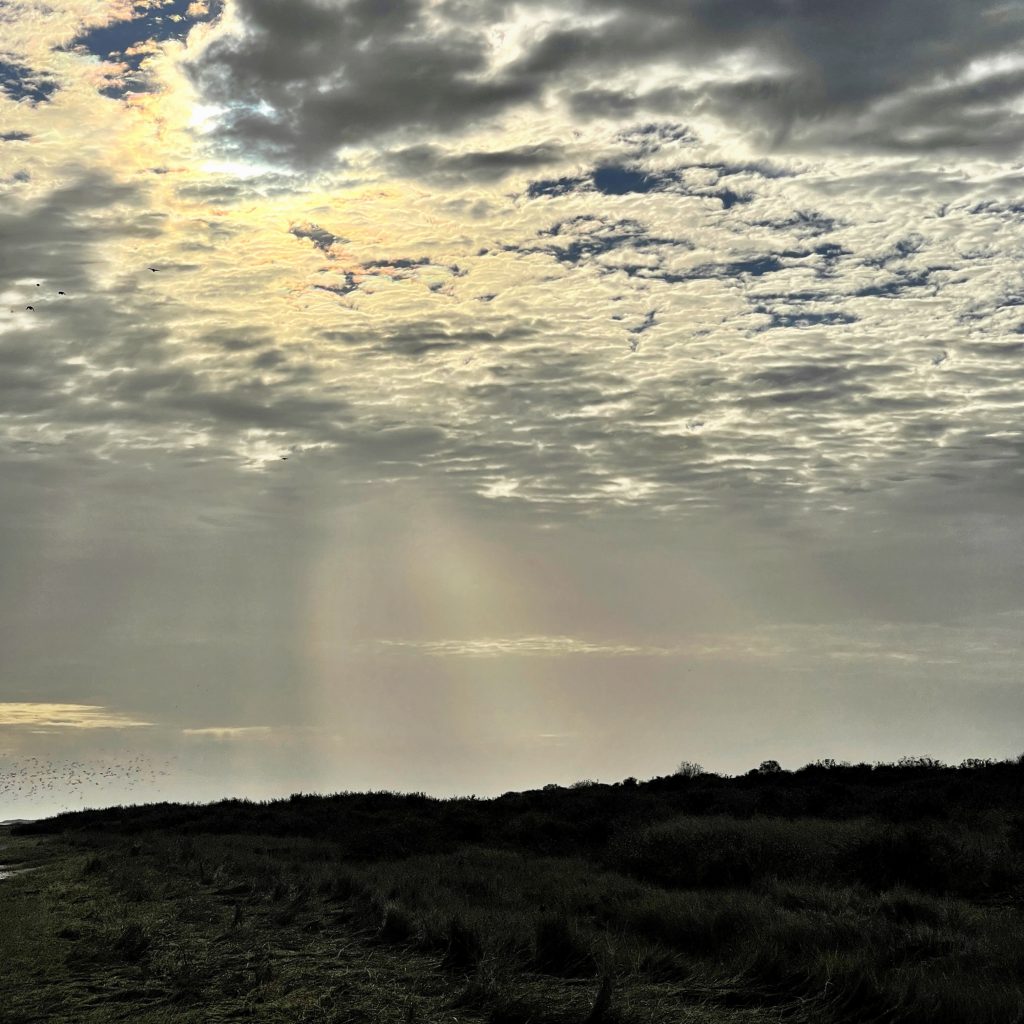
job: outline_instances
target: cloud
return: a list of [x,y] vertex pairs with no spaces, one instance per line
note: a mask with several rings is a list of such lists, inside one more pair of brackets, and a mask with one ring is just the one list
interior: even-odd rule
[[1021,642],[1013,627],[1019,614],[988,622],[968,621],[951,625],[860,621],[837,624],[786,622],[740,630],[689,633],[681,643],[671,645],[592,642],[569,636],[492,637],[469,640],[378,640],[375,645],[382,650],[447,658],[564,657],[589,656],[606,658],[646,657],[678,659],[688,664],[722,662],[751,664],[785,662],[814,673],[832,664],[849,664],[966,666],[979,658],[1003,671],[1010,669],[1020,655]]
[[274,727],[268,726],[229,726],[225,727],[182,728],[182,734],[189,737],[206,737],[218,740],[230,740],[265,737],[275,731]]
[[663,657],[677,653],[677,649],[654,646],[596,643],[568,636],[528,636],[522,637],[426,641],[378,640],[378,645],[385,649],[414,651],[440,657],[562,656],[595,655],[618,657],[634,656]]
[[421,0],[398,0],[383,6],[370,0],[336,3],[296,0],[286,10],[272,0],[238,0],[235,6],[238,24],[215,37],[188,66],[194,81],[207,100],[226,108],[217,133],[227,144],[304,165],[320,164],[340,146],[356,144],[409,127],[449,133],[464,129],[467,123],[500,112],[511,104],[535,97],[538,84],[492,71],[489,62],[490,47],[484,26],[442,16],[442,25],[436,25],[437,14]]
[[[433,221],[406,218],[400,245],[380,242],[390,198],[349,204],[344,218],[320,205],[268,225],[245,209],[176,234],[168,217],[149,210],[151,181],[130,185],[93,173],[0,214],[11,248],[0,251],[0,281],[9,296],[0,331],[5,444],[19,459],[44,450],[61,459],[128,457],[132,449],[298,474],[323,470],[362,479],[414,476],[496,502],[538,506],[559,517],[583,508],[694,509],[739,502],[755,494],[763,508],[846,505],[915,481],[973,477],[1001,490],[999,467],[1015,453],[992,435],[1016,399],[1008,358],[1024,316],[1012,253],[1018,220],[1005,209],[1014,185],[962,183],[939,218],[925,176],[911,210],[901,178],[856,180],[838,197],[809,177],[711,156],[703,144],[686,141],[683,167],[652,167],[672,188],[612,195],[582,188],[519,203],[514,219],[488,215],[455,244]],[[725,171],[752,200],[729,208],[699,189],[720,189]],[[105,247],[123,254],[114,277],[100,278],[94,258]],[[633,146],[642,127],[615,130]],[[921,301],[927,303],[930,333],[920,332]],[[218,239],[209,253],[194,248],[203,238]],[[277,262],[251,259],[265,248]]]
[[[932,161],[838,155],[822,141],[845,118],[879,118],[941,71],[972,102],[968,81],[1008,87],[1013,62],[977,56],[993,48],[992,9],[970,33],[959,12],[943,4],[924,36],[935,45],[902,66],[893,56],[908,37],[903,10],[873,4],[855,26],[846,12],[825,19],[805,2],[752,9],[729,0],[717,22],[706,3],[599,5],[559,12],[403,0],[390,6],[306,0],[295,18],[268,1],[246,0],[168,49],[226,114],[208,137],[181,116],[188,87],[170,58],[150,69],[159,90],[139,103],[130,121],[148,142],[90,150],[80,166],[50,148],[62,103],[81,102],[96,67],[75,49],[60,51],[60,101],[17,107],[19,143],[3,146],[0,345],[3,451],[13,460],[167,459],[269,472],[286,487],[325,473],[362,482],[411,478],[478,500],[569,518],[583,510],[646,510],[655,515],[756,502],[776,514],[873,503],[904,487],[972,479],[986,491],[1004,491],[1015,447],[1000,430],[1015,407],[1014,353],[1024,322],[1018,266],[1020,172],[988,163]],[[708,97],[735,79],[808,75],[816,67],[824,106],[771,154],[739,114],[723,128]],[[569,123],[572,96],[595,83],[640,95],[680,79],[696,107]],[[253,157],[274,125],[287,135],[275,153],[304,173],[202,161],[204,141],[226,135]],[[515,98],[438,113],[415,75],[448,77],[457,91],[520,83]],[[842,31],[871,36],[895,18],[894,48],[862,57],[887,69],[877,83],[842,53]],[[317,105],[324,99],[379,112],[379,120],[331,120]],[[934,42],[954,23],[967,34],[955,55]],[[232,135],[236,116],[263,124],[255,136]],[[400,65],[420,47],[431,47],[432,63]],[[100,128],[120,104],[92,104]],[[120,173],[126,159],[149,148],[144,162]],[[344,164],[330,156],[347,138]]]
[[150,74],[151,59],[160,53],[161,44],[170,41],[184,42],[194,25],[216,19],[222,12],[224,0],[213,0],[208,4],[193,3],[188,0],[165,0],[161,3],[114,7],[102,24],[92,24],[59,49],[97,57],[104,69],[99,93],[110,98],[123,99],[131,94],[151,91],[157,87]]
[[24,702],[0,702],[0,726],[40,728],[83,729],[124,729],[152,726],[152,722],[136,720],[126,714],[95,705]]
[[318,249],[329,255],[334,246],[343,244],[348,240],[341,236],[335,235],[316,224],[311,223],[304,225],[294,225],[289,232],[299,239],[308,239]]
[[392,151],[386,155],[388,169],[401,176],[433,179],[445,183],[487,182],[499,180],[514,172],[533,169],[564,161],[566,156],[564,147],[551,143],[528,144],[511,148],[491,150],[447,151],[441,147],[424,143]]
[[[330,161],[337,148],[409,138],[396,161],[410,171],[418,148],[441,134],[454,137],[488,118],[500,118],[526,106],[541,109],[566,96],[575,115],[634,119],[643,112],[711,118],[743,130],[766,145],[921,152],[969,150],[1008,154],[1024,139],[1024,116],[1016,108],[1023,76],[1014,56],[1024,33],[1024,17],[1016,5],[991,2],[968,5],[952,0],[909,0],[895,5],[878,0],[853,9],[835,3],[729,0],[569,3],[556,13],[538,0],[516,6],[403,0],[382,7],[367,0],[300,0],[286,18],[272,0],[237,0],[236,15],[188,64],[201,94],[226,110],[216,131],[224,144],[306,167]],[[492,176],[514,159],[479,155],[461,169]]]

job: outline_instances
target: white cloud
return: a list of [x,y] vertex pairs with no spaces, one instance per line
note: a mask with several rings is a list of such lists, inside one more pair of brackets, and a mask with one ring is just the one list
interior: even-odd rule
[[275,729],[270,726],[229,726],[227,727],[212,727],[186,728],[182,729],[182,734],[191,737],[206,737],[219,740],[228,740],[254,738],[269,736]]
[[378,645],[384,649],[408,650],[441,657],[560,656],[585,655],[620,656],[666,656],[677,653],[677,649],[654,646],[597,643],[566,636],[528,636],[523,637],[489,638],[468,640],[407,641],[399,640],[378,640]]

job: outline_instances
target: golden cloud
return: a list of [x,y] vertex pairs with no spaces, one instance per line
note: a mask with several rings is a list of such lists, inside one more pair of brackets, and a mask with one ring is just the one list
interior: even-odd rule
[[0,726],[17,726],[38,728],[47,727],[90,729],[104,728],[117,729],[149,726],[154,723],[134,719],[125,714],[95,705],[24,702],[0,702]]

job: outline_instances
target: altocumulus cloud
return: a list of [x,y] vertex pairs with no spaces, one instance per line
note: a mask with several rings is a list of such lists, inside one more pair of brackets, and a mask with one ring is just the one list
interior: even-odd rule
[[[991,3],[613,2],[539,4],[238,0],[223,7],[179,4],[91,16],[81,4],[58,19],[22,4],[33,31],[9,61],[56,86],[48,97],[0,98],[13,119],[0,153],[0,279],[7,308],[0,331],[2,419],[8,456],[72,461],[174,455],[187,465],[230,463],[310,480],[327,471],[357,481],[427,478],[489,501],[530,504],[556,516],[587,508],[649,508],[660,514],[758,499],[759,508],[851,508],[918,482],[977,493],[1014,491],[1020,439],[1004,425],[1020,413],[1022,176],[1006,156],[1018,142],[1020,5]],[[73,159],[54,143],[76,112],[89,146]],[[235,162],[203,161],[226,146]]]
[[[1024,28],[1024,12],[1017,3],[946,0],[874,0],[853,6],[836,0],[680,0],[591,0],[566,4],[401,0],[384,5],[367,0],[302,0],[286,5],[267,0],[236,0],[233,17],[190,64],[190,73],[204,96],[226,109],[218,132],[232,145],[304,165],[326,161],[337,148],[374,140],[461,133],[470,125],[525,105],[543,109],[556,102],[568,103],[576,115],[628,117],[651,111],[683,118],[699,112],[739,126],[764,140],[809,147],[838,145],[905,151],[967,148],[1007,154],[1021,141],[1024,118],[1015,102],[1022,85],[1022,64],[1017,55]],[[496,165],[477,157],[476,168],[485,176]]]

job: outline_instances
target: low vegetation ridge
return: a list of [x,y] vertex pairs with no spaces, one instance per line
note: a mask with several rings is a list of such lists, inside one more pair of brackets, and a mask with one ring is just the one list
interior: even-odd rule
[[493,1024],[643,1024],[647,1022],[898,1022],[918,1024],[1020,1024],[1024,1016],[1024,759],[945,766],[926,757],[891,764],[846,765],[823,761],[789,773],[770,761],[739,777],[720,777],[685,762],[673,776],[610,785],[586,782],[482,800],[381,792],[194,805],[164,804],[82,811],[9,827],[0,859],[36,865],[0,883],[0,1020],[17,1024],[39,1021],[193,1021],[370,1022],[487,1021]]

